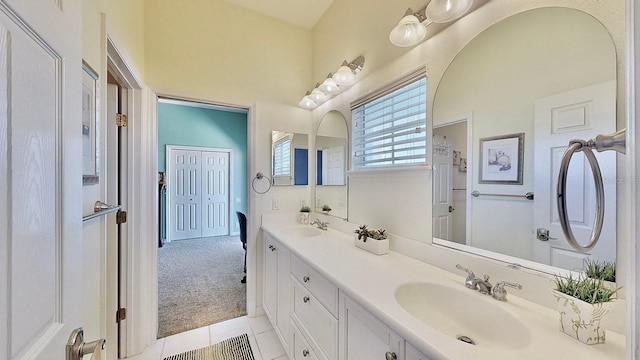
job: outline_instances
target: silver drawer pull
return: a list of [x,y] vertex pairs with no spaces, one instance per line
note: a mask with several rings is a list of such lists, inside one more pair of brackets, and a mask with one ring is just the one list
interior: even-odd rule
[[397,356],[395,352],[386,352],[385,357],[386,360],[396,360],[397,358]]
[[303,356],[306,357],[309,355],[309,351],[306,349],[305,348],[302,352]]
[[273,245],[271,248],[271,251],[275,251],[276,249],[275,245],[274,247]]
[[308,303],[310,300],[311,299],[307,296],[305,296],[304,295],[303,300],[304,303]]
[[307,283],[307,281],[308,283],[310,279],[309,276],[304,276],[303,278],[303,282]]

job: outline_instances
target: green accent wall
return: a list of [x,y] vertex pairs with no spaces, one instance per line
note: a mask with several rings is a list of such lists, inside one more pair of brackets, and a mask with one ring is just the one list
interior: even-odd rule
[[[247,114],[245,113],[159,102],[158,107],[158,171],[166,171],[166,145],[177,145],[232,149],[233,155],[232,171],[233,175],[233,193],[230,200],[230,207],[236,211],[247,212]],[[233,232],[237,231],[237,219],[233,218],[231,223]],[[239,203],[235,202],[238,197],[242,201]]]

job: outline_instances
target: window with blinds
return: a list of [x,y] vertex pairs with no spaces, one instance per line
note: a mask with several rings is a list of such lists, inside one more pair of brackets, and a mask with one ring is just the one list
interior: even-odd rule
[[286,136],[274,142],[273,149],[273,180],[275,185],[283,183],[287,185],[290,181],[291,175],[291,136]]
[[355,169],[402,165],[422,164],[426,163],[426,70],[422,68],[371,94],[352,103],[352,164]]

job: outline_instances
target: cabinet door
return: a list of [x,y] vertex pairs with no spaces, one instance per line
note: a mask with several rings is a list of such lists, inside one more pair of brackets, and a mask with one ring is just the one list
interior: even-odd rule
[[406,342],[406,349],[405,360],[429,360],[429,358],[423,354],[410,344],[410,343]]
[[263,307],[267,315],[273,326],[276,326],[276,317],[277,295],[278,289],[277,285],[278,277],[277,271],[278,267],[278,259],[275,240],[265,233],[264,238],[264,271],[263,294]]
[[351,299],[340,293],[340,312],[339,316],[340,330],[339,346],[340,350],[340,360],[384,360],[388,352],[391,356],[395,353],[395,358],[399,360],[404,360],[404,340],[401,338],[361,306]]
[[279,335],[283,344],[283,348],[289,353],[291,341],[293,335],[291,326],[290,311],[291,276],[290,273],[290,251],[285,247],[276,242],[276,250],[274,251],[277,255],[277,262],[278,266],[277,275],[278,286],[277,284],[276,325],[275,330]]

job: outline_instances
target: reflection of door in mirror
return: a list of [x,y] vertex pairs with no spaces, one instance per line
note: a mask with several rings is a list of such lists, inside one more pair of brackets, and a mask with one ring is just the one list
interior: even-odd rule
[[463,161],[467,156],[467,120],[457,120],[453,122],[433,129],[433,163],[434,167],[433,174],[433,216],[434,236],[461,244],[466,244],[467,174],[466,169],[461,168]]
[[346,177],[348,145],[347,142],[347,127],[345,118],[339,111],[329,111],[322,119],[317,132],[315,144],[316,150],[316,194],[315,199],[316,211],[322,211],[322,206],[326,205],[332,210],[327,214],[345,219],[347,218],[347,188]]
[[[473,122],[469,129],[468,170],[468,193],[475,190],[484,195],[467,198],[466,246],[434,238],[435,243],[450,246],[512,262],[522,258],[529,267],[537,262],[571,269],[582,268],[582,256],[571,252],[557,223],[555,192],[558,170],[551,163],[543,168],[539,161],[557,159],[568,145],[567,138],[591,139],[602,132],[610,133],[616,130],[616,52],[611,35],[599,20],[582,11],[563,7],[549,7],[524,11],[502,20],[480,33],[459,52],[445,71],[434,95],[433,124],[435,129],[460,113],[473,113]],[[480,139],[519,133],[524,133],[522,184],[479,183]],[[537,104],[548,98],[607,83],[612,87],[607,96],[610,102],[602,117],[592,101],[573,101],[546,110],[549,115],[546,127],[536,125]],[[614,228],[609,241],[597,244],[603,249],[587,254],[593,259],[615,261],[615,233],[616,223],[615,208],[615,154],[605,154],[613,157],[600,163],[614,166],[605,176],[612,190],[604,197],[614,201],[607,205],[605,226]],[[593,223],[590,207],[595,205],[587,183],[583,183],[585,192],[573,194],[569,208],[572,224],[590,234]],[[542,242],[536,238],[536,228],[550,229],[549,237],[559,239]],[[592,178],[590,171],[579,165],[577,158],[571,172],[585,171],[585,179]],[[560,134],[568,135],[557,144],[541,140]],[[535,191],[535,198],[529,201],[521,195]],[[584,244],[589,238],[578,235],[578,241]],[[458,213],[458,207],[454,206],[454,214]]]
[[308,185],[308,135],[288,132],[276,131],[272,131],[272,181],[274,186],[299,185]]

